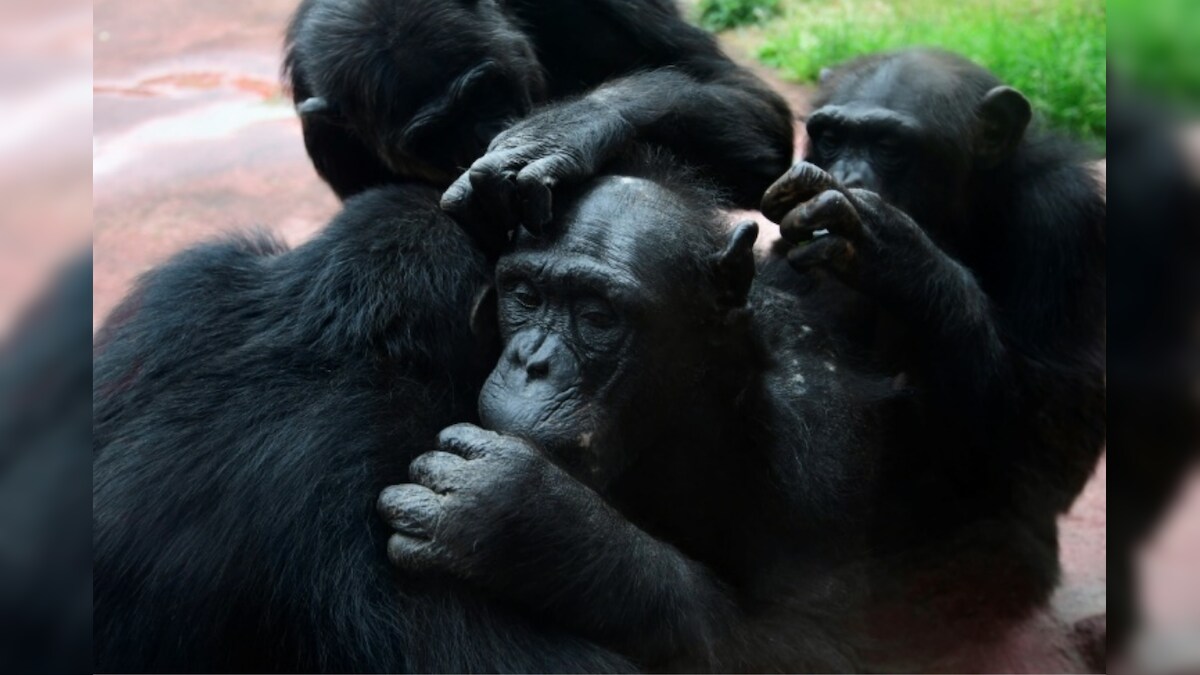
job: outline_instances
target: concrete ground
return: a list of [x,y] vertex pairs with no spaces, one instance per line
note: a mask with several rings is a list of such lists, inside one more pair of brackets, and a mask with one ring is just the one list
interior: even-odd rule
[[[337,210],[338,202],[316,176],[304,153],[298,122],[278,82],[283,27],[297,0],[160,0],[150,3],[127,0],[97,0],[94,5],[94,326],[98,325],[138,275],[190,244],[251,226],[266,226],[294,244],[307,238]],[[1069,626],[1079,618],[1104,613],[1106,590],[1106,464],[1102,462],[1086,491],[1061,524],[1065,580],[1051,613],[997,638],[993,644],[972,646],[973,661],[962,665],[969,670],[1068,670],[1080,667],[1069,638]],[[1200,559],[1190,541],[1200,541],[1200,489],[1195,489],[1155,546],[1169,551],[1147,557],[1158,579],[1174,579],[1166,587],[1148,586],[1155,612],[1177,623],[1200,616],[1200,587],[1186,565]],[[800,107],[806,99],[806,91],[773,79],[772,83]]]

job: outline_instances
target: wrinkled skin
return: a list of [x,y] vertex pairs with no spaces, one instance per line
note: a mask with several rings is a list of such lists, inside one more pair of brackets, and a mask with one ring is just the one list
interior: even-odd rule
[[439,430],[458,421],[477,421],[477,395],[499,355],[494,333],[470,320],[471,308],[492,283],[493,270],[465,233],[437,207],[441,192],[412,183],[377,188],[355,196],[319,234],[293,250],[262,235],[235,237],[189,249],[146,275],[95,336],[92,370],[93,524],[94,667],[101,672],[631,672],[632,662],[562,626],[548,623],[449,575],[395,569],[384,554],[391,531],[372,509],[384,487],[406,480],[411,461],[429,451]]
[[[505,347],[479,398],[483,426],[457,425],[442,431],[438,449],[413,460],[407,484],[389,487],[379,496],[379,511],[395,530],[387,552],[401,569],[446,570],[568,626],[648,667],[711,669],[850,669],[855,659],[841,629],[850,603],[837,593],[829,562],[845,552],[862,507],[858,500],[868,479],[872,445],[847,418],[861,413],[857,377],[782,334],[814,331],[790,322],[803,315],[767,289],[754,301],[769,329],[760,335],[749,319],[757,228],[752,222],[720,235],[715,214],[694,205],[689,191],[640,177],[612,176],[568,196],[564,212],[538,238],[523,230],[497,265],[499,335]],[[794,474],[794,463],[827,467],[828,475]],[[827,544],[818,551],[801,544],[817,531]]]

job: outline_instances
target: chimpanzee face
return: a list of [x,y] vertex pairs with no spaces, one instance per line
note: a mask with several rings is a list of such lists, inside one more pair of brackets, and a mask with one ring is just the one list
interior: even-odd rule
[[968,186],[977,171],[985,171],[1010,158],[1022,138],[1030,118],[1029,104],[1019,92],[1003,85],[987,71],[955,54],[919,49],[855,60],[823,77],[816,110],[807,119],[809,141],[805,158],[846,185],[876,192],[936,234],[966,211]]
[[[301,108],[302,114],[324,114],[353,130],[393,172],[448,184],[486,151],[491,140],[545,97],[545,79],[530,40],[506,16],[495,0],[414,0],[408,2],[385,4],[395,15],[384,32],[355,36],[358,23],[347,23],[341,34],[311,36],[313,47],[304,57],[314,62],[299,64],[323,78],[312,84],[317,96]],[[327,33],[340,24],[332,20],[318,23]]]
[[712,293],[684,239],[696,216],[677,197],[649,180],[621,177],[600,178],[539,240],[526,233],[519,234],[512,252],[502,257],[497,265],[498,319],[504,352],[480,394],[480,416],[485,427],[531,439],[582,480],[598,488],[607,485],[633,458],[635,444],[629,438],[632,416],[655,414],[643,402],[667,399],[678,368],[697,370],[704,353],[691,344],[698,341],[703,304],[696,299]]
[[805,159],[826,170],[845,186],[865,189],[879,194],[914,217],[919,217],[922,203],[944,204],[967,176],[953,148],[945,144],[927,129],[922,120],[903,111],[884,108],[867,101],[852,101],[844,104],[830,103],[813,112],[807,122],[809,141]]

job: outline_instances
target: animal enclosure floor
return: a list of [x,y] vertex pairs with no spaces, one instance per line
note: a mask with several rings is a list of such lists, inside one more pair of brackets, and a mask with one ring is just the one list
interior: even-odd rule
[[[93,327],[97,326],[139,275],[185,247],[224,233],[261,225],[292,244],[303,241],[337,211],[338,201],[317,177],[307,159],[292,104],[279,86],[279,65],[283,31],[297,0],[162,0],[150,3],[127,0],[98,0],[94,5],[94,107],[93,148],[94,284]],[[997,636],[994,644],[974,645],[964,669],[988,671],[1017,665],[1028,670],[1064,670],[1063,651],[1073,652],[1069,627],[1076,619],[1104,612],[1106,573],[1106,466],[1103,462],[1079,503],[1063,521],[1063,557],[1067,577],[1051,611],[1030,624]],[[1158,593],[1172,602],[1191,592],[1191,608],[1200,608],[1200,583],[1192,577],[1189,590],[1175,585]],[[802,107],[810,91],[772,79],[795,106]],[[1180,527],[1194,531],[1200,523],[1200,499],[1192,499]]]

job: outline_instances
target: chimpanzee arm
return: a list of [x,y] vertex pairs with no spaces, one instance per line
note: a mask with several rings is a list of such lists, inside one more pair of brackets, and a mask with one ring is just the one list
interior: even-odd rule
[[730,64],[722,68],[712,68],[709,76],[700,76],[683,68],[665,68],[635,74],[600,87],[587,97],[606,106],[635,128],[638,139],[664,145],[683,158],[702,167],[729,191],[735,204],[755,208],[763,190],[790,164],[793,150],[792,118],[786,104],[750,73]]
[[727,58],[712,35],[685,20],[672,0],[515,0],[508,5],[535,42],[550,81],[560,85],[559,97],[581,94],[592,88],[614,113],[625,117],[642,139],[667,145],[675,154],[708,170],[738,204],[754,209],[763,190],[790,165],[793,154],[793,116],[782,98],[747,70]]
[[468,425],[456,425],[441,432],[437,451],[418,457],[409,468],[413,483],[389,487],[380,495],[379,510],[397,531],[388,543],[389,556],[405,569],[447,569],[514,600],[646,665],[681,659],[712,664],[719,655],[714,644],[723,637],[737,611],[727,592],[706,568],[632,524],[587,487],[578,482],[525,441]]
[[447,189],[441,205],[468,228],[507,231],[518,223],[535,232],[552,219],[552,192],[557,185],[583,182],[636,140],[662,144],[706,170],[739,206],[752,208],[774,175],[788,166],[791,154],[791,123],[786,107],[750,75],[732,69],[710,80],[699,79],[681,69],[665,68],[637,73],[604,85],[582,98],[550,106],[504,131],[493,141],[487,154],[478,160]]
[[[787,259],[799,271],[824,265],[851,284],[871,294],[880,304],[900,318],[911,330],[915,360],[908,365],[926,390],[951,410],[969,411],[969,420],[1005,423],[1011,410],[1015,373],[1009,347],[1004,342],[993,304],[971,271],[940,249],[913,220],[869,191],[842,188],[831,176],[814,165],[802,161],[769,189],[763,201],[764,214],[780,223],[783,238],[796,244],[811,239],[816,231],[825,230],[829,233],[791,251]],[[975,427],[985,435],[995,430]]]

